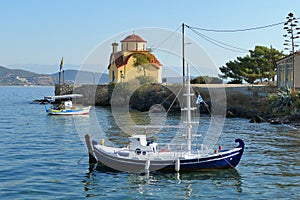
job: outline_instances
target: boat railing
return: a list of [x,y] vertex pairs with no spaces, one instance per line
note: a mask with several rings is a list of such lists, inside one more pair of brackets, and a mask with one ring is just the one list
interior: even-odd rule
[[161,146],[163,146],[158,152],[158,153],[167,152],[173,153],[174,158],[182,157],[186,152],[186,144],[178,143],[180,144],[172,143],[160,143]]

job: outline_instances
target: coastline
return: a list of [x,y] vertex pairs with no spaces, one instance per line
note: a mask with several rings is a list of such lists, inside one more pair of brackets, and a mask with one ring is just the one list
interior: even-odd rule
[[[300,114],[298,111],[292,115],[287,115],[279,116],[275,113],[270,112],[269,94],[277,92],[278,88],[273,86],[262,85],[230,84],[193,84],[192,87],[196,94],[201,94],[201,95],[209,107],[211,103],[209,92],[216,91],[219,89],[224,89],[226,94],[226,117],[231,118],[244,118],[249,119],[249,122],[254,123],[268,122],[274,124],[288,123],[297,125],[300,121]],[[55,95],[69,94],[74,93],[79,93],[84,95],[84,104],[88,105],[105,106],[110,106],[112,93],[116,86],[116,84],[88,85],[55,85]],[[165,88],[180,87],[180,85],[168,85],[167,87],[161,84],[150,84],[145,88],[134,92],[131,97],[129,105],[132,108],[136,110],[143,111],[149,110],[151,105],[161,103],[157,100],[161,100],[171,95],[175,96],[170,91]],[[175,103],[174,108],[171,112],[180,112],[180,105]],[[125,92],[118,100],[122,106],[122,100],[127,99]],[[167,101],[164,105],[166,107],[171,104],[171,101]],[[204,114],[209,114],[203,109]]]

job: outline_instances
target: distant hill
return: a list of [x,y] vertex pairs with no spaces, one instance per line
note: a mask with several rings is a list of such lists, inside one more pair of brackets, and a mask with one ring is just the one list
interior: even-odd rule
[[[108,74],[101,73],[97,73],[85,71],[71,70],[65,70],[64,73],[64,82],[70,84],[76,83],[77,84],[93,84],[108,83],[110,82]],[[55,77],[56,80],[58,80],[58,74],[60,73],[55,73],[51,75],[54,77]]]
[[44,75],[31,72],[25,70],[15,69],[10,69],[0,66],[0,85],[39,85],[43,86],[54,85],[55,81],[54,77],[50,75]]
[[[30,85],[51,86],[56,84],[54,83],[58,83],[58,73],[50,74],[40,74],[24,70],[16,69],[10,69],[0,66],[0,85]],[[70,84],[76,83],[80,84],[87,83],[85,84],[104,83],[108,83],[109,79],[108,74],[104,74],[84,71],[72,70],[64,70],[64,82]]]

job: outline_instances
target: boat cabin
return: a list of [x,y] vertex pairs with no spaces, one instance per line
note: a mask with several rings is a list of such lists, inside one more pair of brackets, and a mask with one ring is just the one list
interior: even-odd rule
[[46,96],[45,95],[44,100],[49,102],[50,103],[54,105],[53,107],[56,109],[64,108],[69,109],[71,109],[73,106],[73,102],[72,100],[76,98],[80,98],[84,96],[81,94],[70,94],[68,95],[64,95],[50,96]]
[[72,101],[70,100],[64,102],[64,107],[67,108],[72,108]]
[[153,142],[154,141],[147,142],[146,137],[146,135],[135,135],[131,137],[129,137],[129,142],[130,142],[129,146],[129,150],[130,152],[134,152],[135,155],[143,155],[145,156],[150,152],[154,153],[157,152],[157,143]]

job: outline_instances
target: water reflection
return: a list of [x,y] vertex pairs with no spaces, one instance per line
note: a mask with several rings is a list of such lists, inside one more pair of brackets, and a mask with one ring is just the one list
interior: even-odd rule
[[[132,174],[105,170],[98,167],[90,169],[84,178],[83,182],[84,192],[85,196],[96,196],[114,199],[195,199],[207,198],[218,199],[224,198],[231,199],[268,199],[272,198],[279,199],[284,199],[288,198],[299,199],[300,167],[300,138],[299,129],[287,126],[273,126],[267,123],[255,124],[250,124],[247,119],[226,119],[225,125],[222,136],[219,140],[219,144],[229,148],[235,146],[234,139],[239,138],[243,139],[246,144],[245,152],[238,169],[203,171],[195,173],[191,173],[175,174],[176,173],[165,174],[157,172],[144,175]],[[103,120],[102,126],[109,138],[112,138],[115,144],[124,145],[121,143],[127,141],[127,136],[114,126],[113,120],[108,110],[97,110],[98,118]],[[204,117],[201,121],[201,133],[206,131],[209,123],[209,118]],[[154,135],[161,140],[169,141],[166,134],[158,134]],[[180,120],[175,116],[170,116],[170,122],[175,124]],[[166,132],[174,132],[167,129]]]
[[126,191],[126,194],[121,194],[123,195],[132,197],[130,199],[151,197],[168,198],[172,197],[174,199],[178,198],[181,199],[192,198],[201,196],[205,196],[206,188],[210,188],[209,190],[215,189],[230,188],[237,194],[242,193],[242,179],[239,173],[236,169],[216,170],[206,170],[198,172],[188,173],[172,173],[152,172],[149,174],[139,174],[119,172],[113,171],[114,170],[107,171],[107,169],[100,167],[95,168],[90,168],[84,179],[84,189],[86,193],[86,197],[96,196],[117,198],[113,193],[106,192],[105,194],[99,193],[101,188],[108,190],[107,188],[111,186],[110,191]]

